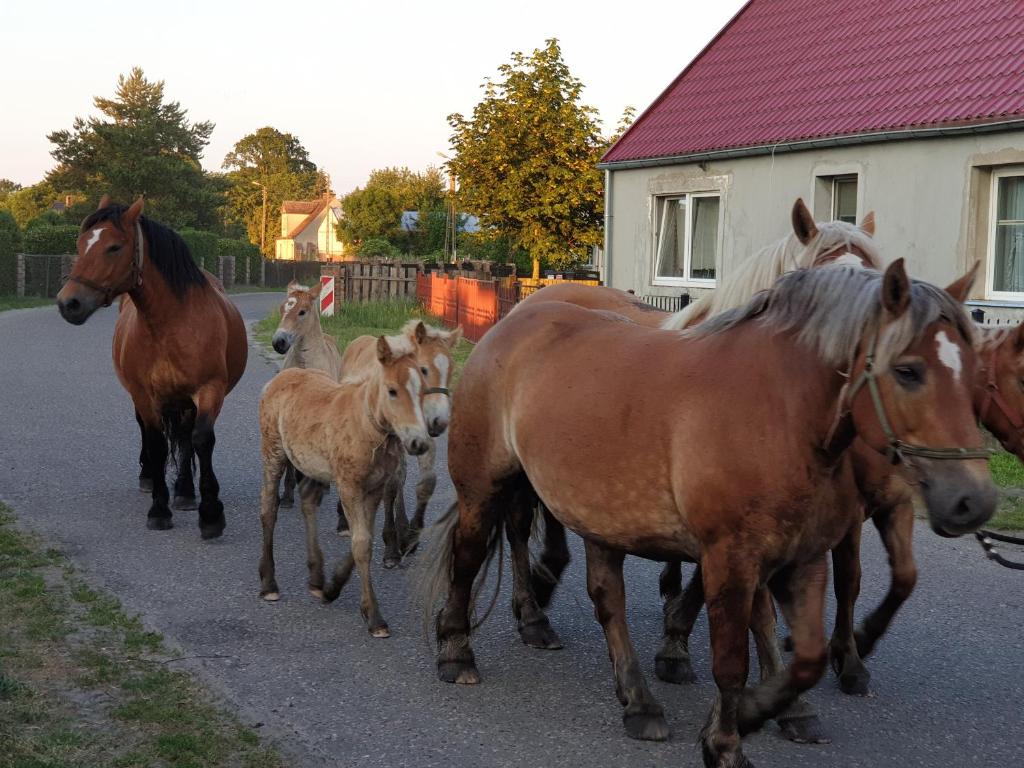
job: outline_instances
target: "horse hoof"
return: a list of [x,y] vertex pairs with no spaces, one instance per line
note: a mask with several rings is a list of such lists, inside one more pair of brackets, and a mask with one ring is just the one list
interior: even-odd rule
[[195,497],[187,497],[175,496],[173,503],[173,508],[180,511],[193,511],[198,509],[198,503]]
[[324,597],[324,593],[322,589],[314,588],[309,588],[309,592],[314,598],[318,600],[323,601]]
[[337,536],[341,538],[350,538],[351,534],[348,528],[338,529],[336,532]]
[[154,486],[154,482],[151,478],[147,478],[139,477],[139,492],[146,494],[152,494]]
[[222,521],[218,523],[212,523],[208,524],[200,523],[200,530],[202,540],[207,540],[217,538],[221,536],[226,526]]
[[474,685],[480,683],[480,675],[474,664],[460,661],[439,661],[437,666],[439,679],[444,682],[465,685]]
[[663,714],[655,712],[639,712],[637,713],[628,713],[623,716],[623,722],[627,735],[631,738],[639,740],[660,741],[667,740],[670,734],[669,728]]
[[282,497],[279,501],[279,508],[294,508],[294,497]]
[[386,556],[383,560],[383,567],[390,570],[396,568],[400,564],[401,560],[400,558],[392,556]]
[[172,518],[169,516],[152,516],[147,518],[147,528],[150,530],[156,530],[160,531],[165,530],[170,530],[173,526]]
[[520,626],[519,631],[523,643],[530,647],[545,650],[558,650],[563,648],[562,642],[550,623],[546,620]]
[[369,628],[369,632],[373,638],[390,638],[390,631],[388,626],[385,624],[378,626]]
[[867,670],[862,668],[862,669],[840,674],[838,679],[840,689],[844,694],[856,696],[867,696],[869,693],[869,687],[870,675]]
[[783,737],[796,743],[807,744],[826,744],[831,743],[831,739],[826,733],[818,717],[812,716],[780,720],[778,722]]
[[277,591],[269,591],[260,594],[263,600],[270,602],[277,602],[280,598],[280,593]]
[[688,659],[678,658],[655,658],[655,673],[660,680],[673,684],[691,684],[696,682],[697,678]]

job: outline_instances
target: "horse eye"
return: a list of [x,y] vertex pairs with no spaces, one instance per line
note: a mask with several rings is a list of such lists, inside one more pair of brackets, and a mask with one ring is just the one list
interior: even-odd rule
[[307,311],[305,310],[301,310],[298,314],[299,317],[304,317],[307,313]]
[[397,390],[394,388],[389,388],[388,391],[389,397],[393,399],[397,398],[398,394]]
[[420,371],[423,376],[427,376],[428,374],[428,370],[426,367],[422,367],[421,366]]
[[1020,379],[1019,378],[1018,383],[1022,391],[1024,391],[1024,379]]
[[922,384],[924,380],[923,372],[918,366],[912,365],[900,365],[892,367],[892,372],[897,382],[904,388],[913,388]]
[[111,254],[116,253],[120,249],[121,245],[115,244],[108,247],[106,251],[107,254]]

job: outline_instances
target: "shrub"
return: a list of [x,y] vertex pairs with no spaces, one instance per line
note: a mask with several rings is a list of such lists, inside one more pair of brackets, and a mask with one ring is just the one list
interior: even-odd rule
[[[246,274],[250,276],[248,282],[252,284],[254,276],[258,283],[260,251],[258,247],[246,241],[232,238],[218,238],[216,245],[216,252],[219,257],[230,257],[234,259],[235,277],[236,283],[242,283],[246,278]],[[246,263],[248,259],[250,271],[246,272]],[[255,269],[253,269],[254,257],[256,258]]]
[[0,209],[0,295],[16,293],[16,254],[21,246],[21,233],[14,217],[9,210]]
[[68,223],[62,215],[55,210],[49,209],[29,221],[26,225],[26,230],[34,229],[39,226],[56,226],[63,225]]
[[24,231],[23,240],[23,249],[26,253],[54,255],[73,254],[77,253],[77,239],[80,231],[78,226],[65,224],[56,225],[48,224],[38,224]]
[[218,237],[213,233],[191,229],[181,229],[178,233],[186,243],[195,262],[200,266],[215,275],[220,273],[217,249]]
[[402,252],[385,238],[379,237],[372,237],[365,240],[360,248],[358,253],[361,258],[398,258]]

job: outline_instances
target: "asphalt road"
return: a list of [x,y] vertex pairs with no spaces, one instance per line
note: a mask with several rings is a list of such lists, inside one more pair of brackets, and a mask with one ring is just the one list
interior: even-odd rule
[[[107,588],[190,657],[179,663],[197,672],[219,696],[280,743],[296,765],[383,766],[626,766],[699,765],[695,741],[713,696],[703,617],[692,641],[700,683],[682,688],[654,680],[653,663],[661,621],[656,564],[630,561],[628,575],[632,635],[674,732],[671,741],[659,744],[632,742],[623,733],[603,638],[586,596],[580,547],[550,616],[567,647],[552,653],[521,646],[505,598],[474,641],[483,684],[461,688],[440,683],[409,594],[414,568],[385,572],[380,566],[381,546],[376,544],[374,581],[393,634],[388,640],[370,638],[359,615],[355,580],[332,607],[319,605],[306,592],[302,525],[297,513],[281,512],[276,550],[282,601],[273,605],[260,600],[257,567],[260,545],[258,517],[259,467],[256,410],[260,389],[276,368],[254,349],[243,381],[229,397],[217,427],[216,462],[229,524],[223,538],[201,542],[194,513],[175,513],[176,528],[163,533],[145,530],[148,499],[136,490],[138,434],[130,403],[113,375],[109,350],[115,310],[104,310],[82,327],[67,326],[52,307],[0,314],[0,497],[14,508],[24,524],[62,548],[98,585]],[[799,746],[780,739],[773,725],[745,742],[747,755],[760,768],[790,766],[1020,766],[1024,760],[1024,576],[988,563],[973,540],[941,540],[920,526],[915,537],[921,575],[917,591],[870,662],[873,696],[850,699],[827,677],[810,696],[835,741],[829,746]],[[862,608],[880,599],[888,574],[876,535],[867,533]],[[333,535],[333,497],[323,505],[321,541],[330,564],[348,545]],[[235,297],[248,322],[260,318],[279,297],[267,294]],[[446,508],[453,494],[444,471],[430,516]]]

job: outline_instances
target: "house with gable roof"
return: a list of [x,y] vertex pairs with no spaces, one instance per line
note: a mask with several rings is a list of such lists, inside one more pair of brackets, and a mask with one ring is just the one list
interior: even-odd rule
[[281,209],[281,236],[275,241],[275,257],[282,260],[327,261],[343,259],[344,246],[337,234],[336,225],[341,217],[341,205],[337,198],[328,193],[319,199],[310,201],[283,201]]
[[851,3],[846,0],[750,0],[606,153],[599,166],[605,171],[606,237],[601,267],[606,284],[643,295],[701,294],[756,251],[789,233],[792,202],[802,196],[818,220],[859,221],[869,211],[876,211],[876,239],[886,260],[904,256],[912,275],[943,285],[981,259],[983,270],[972,296],[991,313],[1021,317],[1024,306],[1024,4],[1015,0],[888,0],[883,3]]

